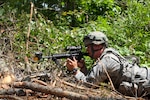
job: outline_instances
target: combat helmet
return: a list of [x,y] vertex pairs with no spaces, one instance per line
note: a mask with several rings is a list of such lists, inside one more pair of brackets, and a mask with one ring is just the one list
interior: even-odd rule
[[95,44],[99,45],[100,44],[104,44],[107,48],[108,44],[108,38],[107,37],[104,33],[98,31],[92,32],[88,34],[88,35],[84,37],[83,41],[86,47],[87,46],[91,44]]

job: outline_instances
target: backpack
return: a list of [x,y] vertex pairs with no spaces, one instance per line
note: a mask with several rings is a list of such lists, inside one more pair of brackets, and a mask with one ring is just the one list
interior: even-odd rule
[[[142,78],[140,74],[139,76],[139,72],[137,75],[137,73],[140,69],[139,63],[139,59],[135,56],[131,55],[133,56],[128,56],[124,57],[119,54],[120,53],[115,50],[111,48],[106,48],[103,53],[100,57],[101,60],[106,54],[111,53],[116,56],[119,60],[120,66],[120,72],[119,70],[120,76],[118,74],[118,76],[115,83],[112,84],[115,84],[115,88],[118,89],[120,89],[121,90],[120,92],[124,94],[132,95],[133,96],[134,95],[141,95],[143,90],[143,88],[141,88],[143,83],[147,81],[147,79]],[[135,87],[137,90],[138,92],[139,90],[138,94],[136,93],[134,93],[135,91]],[[145,66],[146,70],[148,69]],[[133,93],[132,94],[130,93],[133,92]],[[143,66],[142,68],[144,68]],[[121,86],[121,89],[120,88]],[[132,90],[133,88],[133,91]]]

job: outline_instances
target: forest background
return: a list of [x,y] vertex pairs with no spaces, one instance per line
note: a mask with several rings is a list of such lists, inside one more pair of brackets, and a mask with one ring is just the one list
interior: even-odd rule
[[[0,45],[1,53],[5,55],[13,54],[14,58],[19,61],[24,62],[24,57],[31,58],[35,51],[40,51],[47,55],[56,53],[60,53],[64,52],[64,48],[67,46],[77,46],[82,45],[84,52],[85,48],[82,41],[85,35],[92,31],[102,31],[108,36],[109,40],[109,46],[119,50],[120,53],[125,56],[131,55],[135,55],[139,57],[141,66],[150,66],[150,5],[150,0],[0,0]],[[90,58],[87,57],[86,60],[90,62]]]

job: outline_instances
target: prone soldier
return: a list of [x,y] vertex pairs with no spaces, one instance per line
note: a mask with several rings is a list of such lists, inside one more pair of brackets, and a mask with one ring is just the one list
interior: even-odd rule
[[[109,80],[109,76],[116,90],[125,95],[132,96],[141,96],[145,93],[150,93],[150,69],[147,67],[141,67],[133,60],[132,64],[131,62],[130,62],[122,56],[119,52],[112,48],[108,47],[108,39],[106,35],[104,33],[96,31],[97,32],[92,32],[85,36],[83,41],[87,49],[88,55],[92,58],[96,60],[96,61],[91,70],[89,72],[87,69],[84,61],[80,62],[78,61],[74,58],[73,60],[68,58],[66,62],[66,65],[67,69],[73,72],[76,79],[79,80],[83,81],[85,84],[89,82],[94,84],[98,84],[101,82],[111,81]],[[108,76],[107,74],[108,72]]]

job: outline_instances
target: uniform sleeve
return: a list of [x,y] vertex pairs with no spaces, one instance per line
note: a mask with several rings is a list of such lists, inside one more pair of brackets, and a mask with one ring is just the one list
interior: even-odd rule
[[82,72],[77,73],[75,76],[76,79],[78,80],[82,80],[84,82],[89,82],[95,84],[100,84],[98,83],[103,82],[108,79],[108,78],[105,71],[104,72],[104,68],[106,69],[109,74],[113,74],[113,75],[117,73],[115,72],[119,70],[119,68],[120,64],[119,64],[118,60],[114,60],[118,58],[113,58],[109,56],[104,56],[106,57],[102,57],[104,58],[100,60],[97,60],[96,64],[93,65],[92,70],[88,73],[89,74],[85,76]]

